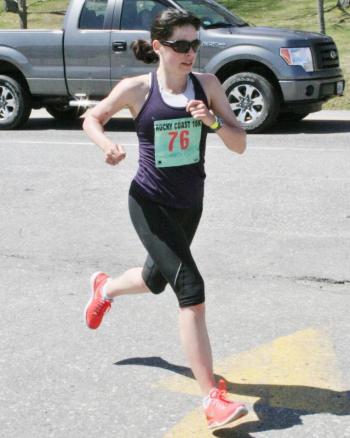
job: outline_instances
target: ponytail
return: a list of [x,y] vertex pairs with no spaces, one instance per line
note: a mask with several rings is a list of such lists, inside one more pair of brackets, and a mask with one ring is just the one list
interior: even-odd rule
[[137,59],[142,61],[147,64],[150,64],[158,62],[159,58],[157,54],[154,51],[152,45],[148,42],[144,40],[135,40],[131,45],[131,47],[133,51],[136,58]]

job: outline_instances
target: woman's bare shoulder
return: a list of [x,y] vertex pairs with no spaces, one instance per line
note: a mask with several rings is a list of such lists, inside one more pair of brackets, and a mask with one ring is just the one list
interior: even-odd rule
[[146,99],[150,89],[150,75],[148,74],[125,78],[119,82],[111,93],[113,102],[118,102],[119,105],[128,107],[134,118],[138,114]]
[[143,75],[131,77],[126,78],[120,81],[117,86],[118,87],[124,91],[133,92],[148,92],[149,88],[149,76],[150,75],[147,74]]
[[193,73],[197,79],[201,82],[201,84],[211,85],[216,84],[220,84],[219,80],[218,79],[214,74],[208,73],[202,73],[196,72],[194,73]]
[[113,106],[119,108],[120,106],[137,107],[144,101],[145,97],[149,91],[149,77],[146,73],[146,75],[142,75],[133,77],[128,77],[121,80],[113,89],[107,99]]

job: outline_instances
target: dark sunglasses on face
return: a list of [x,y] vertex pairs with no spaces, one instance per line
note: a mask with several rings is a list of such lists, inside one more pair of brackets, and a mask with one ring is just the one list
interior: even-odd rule
[[194,39],[196,40],[189,41],[185,40],[169,41],[163,41],[165,40],[160,41],[162,45],[170,47],[176,52],[179,53],[188,53],[192,47],[194,52],[197,52],[202,42],[198,39]]

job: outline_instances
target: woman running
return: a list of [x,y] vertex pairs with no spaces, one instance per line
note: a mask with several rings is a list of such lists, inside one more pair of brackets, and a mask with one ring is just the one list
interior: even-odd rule
[[106,311],[110,309],[113,299],[121,295],[149,292],[160,294],[168,283],[175,293],[179,303],[179,320],[181,341],[190,366],[203,394],[203,405],[209,428],[222,426],[248,413],[245,405],[228,400],[221,382],[217,389],[213,373],[212,353],[205,320],[205,305],[204,282],[191,253],[190,246],[201,217],[203,200],[205,175],[204,164],[205,147],[208,128],[214,130],[229,149],[240,154],[244,152],[246,145],[246,134],[235,119],[225,94],[217,78],[211,74],[191,73],[200,44],[198,33],[201,23],[199,19],[191,14],[174,9],[167,9],[157,16],[151,28],[151,43],[139,39],[132,45],[136,58],[147,63],[159,62],[158,68],[149,74],[124,79],[93,109],[87,113],[83,126],[89,138],[104,151],[106,163],[115,166],[127,156],[122,146],[113,142],[105,135],[103,127],[113,115],[123,108],[128,107],[134,119],[139,143],[139,168],[131,184],[129,195],[129,209],[132,222],[148,254],[144,266],[131,268],[115,279],[100,271],[91,277],[91,297],[85,309],[85,317],[88,328],[98,329]]

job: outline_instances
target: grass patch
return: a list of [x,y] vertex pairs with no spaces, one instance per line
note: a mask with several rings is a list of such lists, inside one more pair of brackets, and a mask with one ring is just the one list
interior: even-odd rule
[[[27,3],[28,11],[28,29],[60,29],[63,27],[64,15],[68,6],[69,0],[39,0]],[[0,29],[18,29],[20,24],[18,15],[13,13],[6,13],[4,10],[4,4],[1,0],[0,7]]]
[[[267,26],[319,32],[317,4],[315,0],[241,0],[218,0],[225,6],[230,9],[249,23],[261,26]],[[324,0],[325,10],[326,31],[335,41],[338,47],[342,68],[347,84],[350,84],[350,51],[348,47],[348,43],[350,32],[350,7],[344,12],[335,6],[337,0]],[[37,0],[28,3],[29,16],[28,17],[28,28],[59,29],[63,27],[63,13],[67,8],[69,0]],[[0,0],[0,28],[6,28],[19,29],[19,19],[16,14],[4,12],[3,1]],[[324,107],[330,109],[350,109],[350,93],[346,91],[345,97],[330,100]]]

